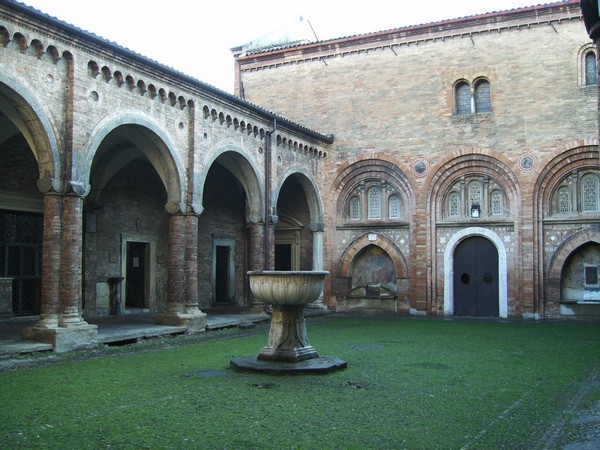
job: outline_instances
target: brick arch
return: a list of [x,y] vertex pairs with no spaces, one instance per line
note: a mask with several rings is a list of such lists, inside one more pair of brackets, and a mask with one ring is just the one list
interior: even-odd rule
[[[143,152],[153,166],[163,182],[167,195],[166,210],[172,213],[186,211],[185,198],[185,175],[183,165],[177,154],[175,145],[169,136],[154,119],[134,111],[120,111],[105,118],[99,122],[91,133],[85,147],[88,152],[80,170],[83,179],[89,181],[92,165],[100,145],[109,134],[119,127],[130,127],[135,137],[144,145],[138,144],[138,149]],[[128,157],[124,153],[123,158]]]
[[413,188],[408,178],[400,168],[395,164],[382,158],[374,158],[370,159],[366,159],[351,161],[339,169],[332,185],[335,192],[334,200],[337,217],[342,216],[345,202],[351,190],[362,181],[371,178],[377,179],[385,181],[395,187],[401,194],[403,198],[410,206],[410,208],[414,207],[415,199]]
[[6,71],[2,70],[0,74],[0,96],[7,100],[1,102],[3,112],[19,130],[23,134],[38,163],[39,175],[38,187],[44,192],[52,190],[62,192],[64,188],[62,177],[62,161],[60,156],[58,140],[54,132],[56,128],[51,120],[51,115],[34,93],[27,89]]
[[323,206],[317,183],[313,176],[306,169],[295,167],[291,167],[277,180],[277,184],[272,201],[273,206],[277,204],[279,194],[283,185],[288,178],[292,176],[296,177],[303,189],[305,194],[309,209],[311,223],[323,223]]
[[397,278],[408,278],[408,266],[402,253],[396,245],[386,237],[375,233],[369,233],[358,238],[347,247],[339,262],[337,272],[337,277],[351,277],[351,269],[353,260],[359,252],[368,246],[374,245],[380,248],[390,256],[396,270]]
[[566,261],[571,254],[583,245],[589,243],[596,243],[600,244],[600,225],[595,225],[595,226],[581,230],[570,236],[566,241],[561,244],[552,257],[548,266],[547,277],[549,279],[560,280],[563,267]]
[[545,166],[538,177],[534,189],[534,206],[539,218],[545,217],[550,212],[552,197],[558,185],[564,177],[575,170],[587,168],[598,168],[600,161],[600,156],[598,144],[590,142],[578,142],[576,146],[569,148],[552,158]]
[[473,152],[450,157],[440,163],[440,167],[432,177],[429,190],[427,194],[427,208],[430,212],[430,216],[434,222],[442,215],[446,194],[449,188],[463,176],[488,176],[500,185],[506,196],[507,202],[506,209],[511,211],[515,215],[520,215],[520,205],[518,201],[521,197],[520,185],[517,177],[508,165],[500,159],[483,152]]

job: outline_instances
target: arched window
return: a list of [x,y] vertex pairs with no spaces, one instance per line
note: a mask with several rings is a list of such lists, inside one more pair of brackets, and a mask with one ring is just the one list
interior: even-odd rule
[[472,113],[471,99],[471,90],[470,86],[467,82],[463,81],[456,84],[455,89],[455,110],[457,115],[463,115]]
[[478,113],[487,112],[491,112],[491,94],[490,85],[489,81],[481,79],[475,84],[474,93],[475,112]]
[[456,192],[451,192],[448,198],[448,216],[451,217],[455,217],[460,216],[460,198],[458,193]]
[[398,195],[391,195],[388,200],[388,215],[390,219],[399,219],[400,217],[400,199]]
[[368,219],[381,219],[381,191],[379,187],[371,187],[368,191]]
[[494,215],[502,215],[503,213],[504,208],[503,203],[503,196],[501,191],[499,190],[494,190],[491,194],[491,214]]
[[569,187],[565,186],[559,188],[558,192],[557,207],[558,213],[564,214],[571,212],[571,192]]
[[581,182],[581,194],[582,204],[581,202],[583,212],[589,212],[598,211],[599,207],[599,190],[598,177],[593,174],[589,174],[582,177]]
[[481,206],[482,202],[482,187],[481,182],[477,181],[471,181],[468,186],[468,193],[469,207],[476,205]]
[[592,50],[586,53],[584,62],[585,66],[585,85],[590,86],[597,85],[597,68],[596,55]]
[[360,201],[358,197],[355,196],[350,199],[349,210],[350,216],[350,220],[360,220],[361,216],[360,211]]

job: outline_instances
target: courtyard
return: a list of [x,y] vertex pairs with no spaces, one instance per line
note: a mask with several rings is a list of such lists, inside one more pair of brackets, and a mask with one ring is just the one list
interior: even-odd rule
[[153,338],[129,345],[106,346],[63,354],[43,353],[15,358],[0,365],[0,392],[3,402],[0,418],[0,440],[3,448],[121,449],[252,448],[405,448],[409,449],[596,448],[600,443],[600,336],[598,323],[545,321],[455,320],[398,317],[360,317],[338,314],[307,319],[311,343],[321,355],[334,355],[348,361],[348,369],[324,375],[277,376],[233,371],[229,363],[232,358],[255,355],[266,342],[268,323],[248,327],[234,327],[193,335]]

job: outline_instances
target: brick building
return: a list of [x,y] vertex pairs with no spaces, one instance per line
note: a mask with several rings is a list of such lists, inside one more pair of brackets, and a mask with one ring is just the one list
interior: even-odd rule
[[335,144],[319,181],[325,207],[325,269],[332,273],[324,296],[329,306],[337,310],[390,311],[418,314],[540,318],[599,317],[600,220],[596,48],[586,33],[578,0],[571,0],[325,41],[258,47],[250,45],[232,49],[236,62],[236,92],[251,102],[263,105],[305,125],[335,134]]
[[598,316],[600,251],[600,173],[598,169],[596,49],[585,33],[578,1],[567,1],[321,42],[274,47],[233,49],[238,68],[236,97],[16,2],[0,0],[0,314],[6,316],[40,314],[39,322],[23,331],[26,338],[52,343],[57,352],[92,344],[98,329],[84,319],[97,315],[149,311],[161,323],[185,325],[192,331],[205,327],[204,307],[237,304],[260,310],[249,294],[246,271],[267,269],[296,270],[326,269],[330,274],[322,300],[330,309],[409,314],[545,318]]

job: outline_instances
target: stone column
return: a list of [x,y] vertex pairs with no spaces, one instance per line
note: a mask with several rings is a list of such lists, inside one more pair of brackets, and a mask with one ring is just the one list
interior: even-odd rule
[[[324,223],[311,223],[310,228],[312,232],[313,244],[313,258],[312,271],[324,271],[324,244],[323,246],[324,238]],[[307,308],[326,309],[326,307],[323,302],[324,299],[322,291],[318,298],[307,306]]]
[[[197,231],[198,227],[197,216],[186,216],[182,214],[174,214],[170,217],[169,226],[169,260],[167,273],[168,277],[167,298],[167,306],[166,311],[155,315],[155,321],[160,324],[187,327],[189,332],[204,331],[206,326],[206,314],[201,312],[198,308],[197,273]],[[193,246],[189,250],[188,246]]]

